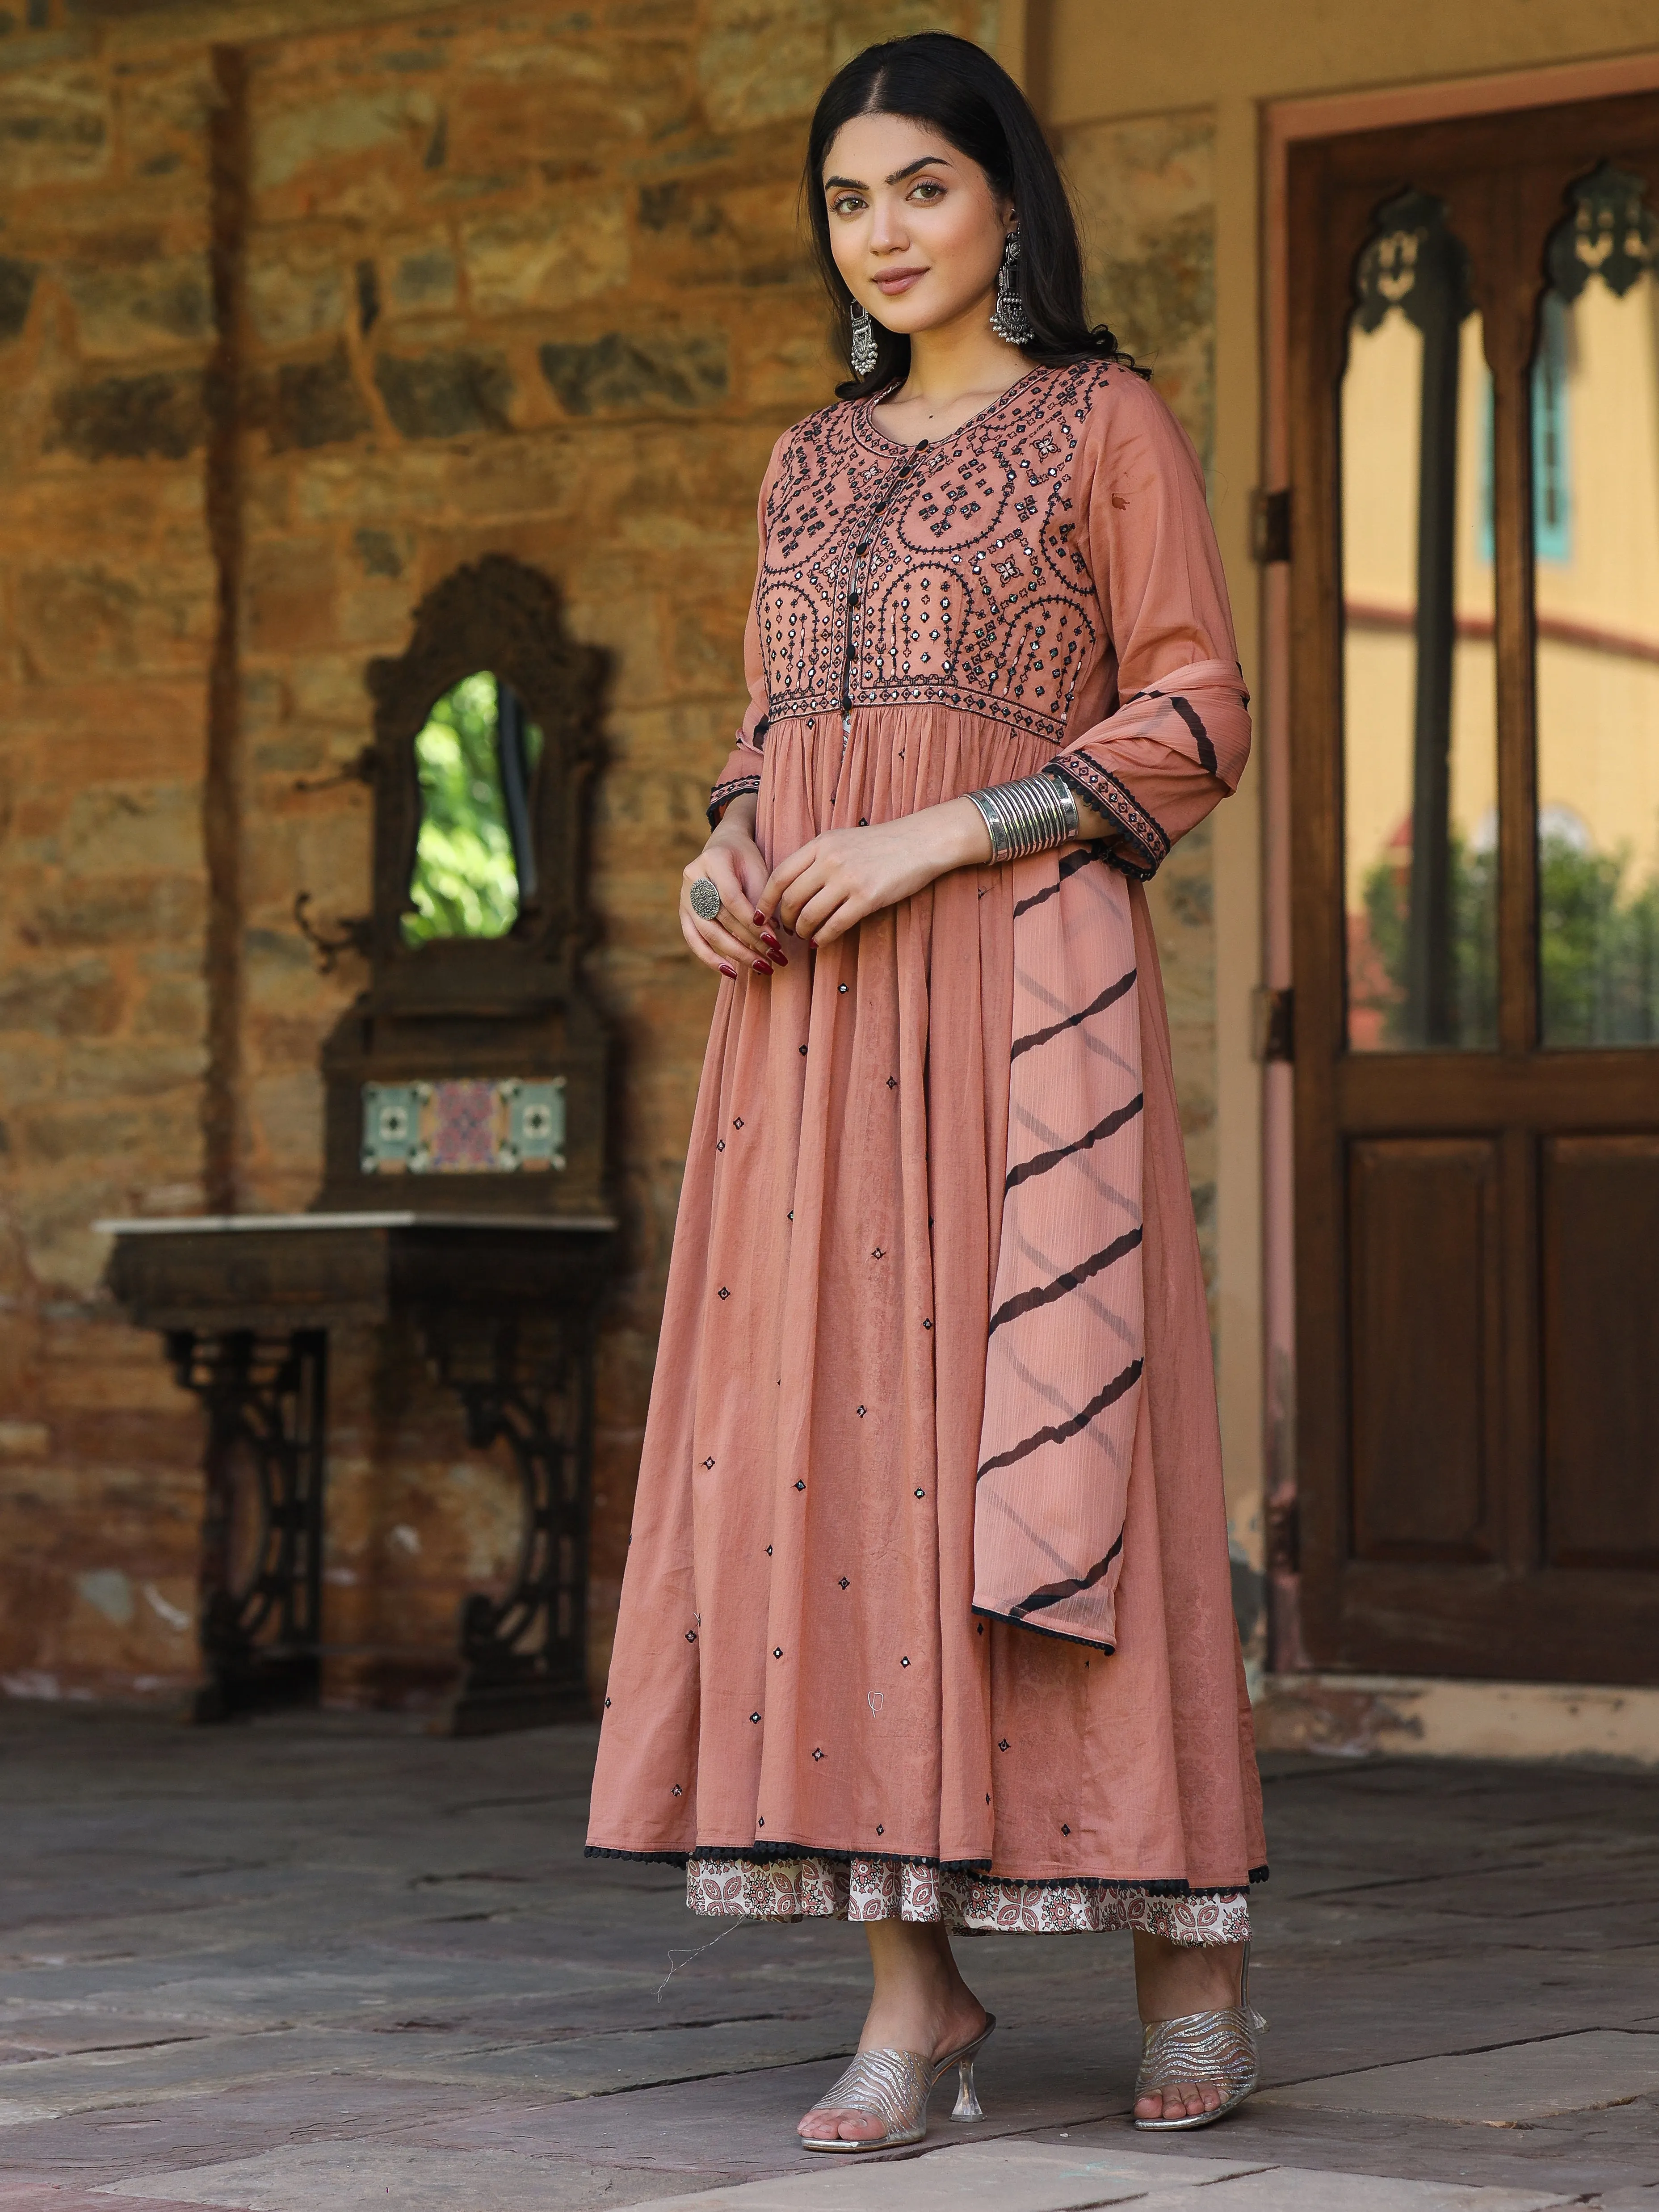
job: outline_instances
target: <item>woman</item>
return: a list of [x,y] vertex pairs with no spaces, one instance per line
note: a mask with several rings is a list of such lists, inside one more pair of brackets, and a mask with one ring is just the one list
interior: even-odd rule
[[867,1923],[875,1988],[858,2058],[799,2128],[806,2148],[846,2153],[920,2139],[932,2082],[959,2063],[962,2118],[976,2117],[970,2063],[993,2024],[956,1969],[948,1930],[1133,1929],[1144,2039],[1136,2125],[1204,2125],[1255,2087],[1246,1890],[1265,1856],[1248,1704],[1232,1613],[1206,1311],[1144,884],[1177,837],[1236,786],[1249,746],[1247,708],[1198,461],[1150,385],[1085,319],[1076,229],[1053,158],[1012,81],[966,41],[922,33],[860,54],[826,89],[810,133],[806,191],[818,254],[854,370],[841,399],[779,440],[759,496],[761,558],[745,646],[751,704],[711,805],[712,836],[682,884],[681,924],[692,952],[723,976],[691,1138],[592,1801],[590,1851],[686,1862],[691,1909],[766,1919],[842,1914]]

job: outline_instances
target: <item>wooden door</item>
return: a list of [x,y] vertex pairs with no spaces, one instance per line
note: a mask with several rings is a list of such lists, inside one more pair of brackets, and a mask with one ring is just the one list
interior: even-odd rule
[[1615,1682],[1659,1681],[1659,99],[1649,95],[1331,138],[1294,149],[1290,170],[1293,900],[1299,1504],[1304,1644],[1316,1664],[1394,1671]]

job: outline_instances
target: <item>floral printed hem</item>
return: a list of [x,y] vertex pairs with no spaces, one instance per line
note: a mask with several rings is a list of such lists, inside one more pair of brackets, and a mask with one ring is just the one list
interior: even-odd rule
[[764,1863],[700,1856],[687,1863],[687,1905],[695,1914],[774,1921],[829,1917],[860,1922],[896,1917],[918,1923],[940,1923],[957,1933],[1146,1932],[1181,1944],[1224,1945],[1249,1939],[1249,1911],[1247,1893],[1165,1894],[1136,1885],[1111,1886],[1079,1881],[1019,1881],[910,1862],[854,1856],[844,1863],[811,1856]]

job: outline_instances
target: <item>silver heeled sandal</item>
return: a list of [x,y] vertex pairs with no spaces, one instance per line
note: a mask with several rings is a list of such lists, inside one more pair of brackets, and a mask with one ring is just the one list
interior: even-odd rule
[[1219,2120],[1238,2107],[1257,2087],[1259,2060],[1256,2037],[1268,2024],[1249,2003],[1248,1987],[1250,1946],[1246,1941],[1242,1959],[1239,2005],[1143,2025],[1143,2051],[1135,2087],[1135,2100],[1182,2084],[1216,2084],[1223,2090],[1222,2100],[1216,2108],[1191,2116],[1133,2120],[1134,2128],[1150,2132],[1198,2129]]
[[970,2123],[983,2118],[974,2084],[974,2061],[995,2027],[995,2017],[988,2013],[984,2027],[975,2039],[935,2062],[915,2053],[890,2048],[857,2054],[818,2105],[881,2118],[886,2124],[884,2135],[866,2141],[799,2136],[802,2148],[818,2152],[855,2153],[887,2149],[922,2141],[926,2135],[927,2101],[933,2088],[952,2067],[959,2069],[959,2091],[951,2118]]

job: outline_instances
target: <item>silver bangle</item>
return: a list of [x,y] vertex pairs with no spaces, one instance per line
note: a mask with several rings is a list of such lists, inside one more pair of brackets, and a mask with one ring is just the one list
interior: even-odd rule
[[994,865],[1029,856],[1072,841],[1079,836],[1079,819],[1075,797],[1069,786],[1056,775],[1040,772],[1023,778],[967,793],[985,823],[991,842],[990,861]]

